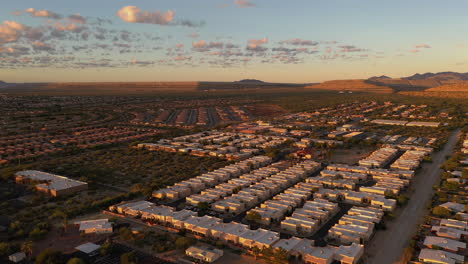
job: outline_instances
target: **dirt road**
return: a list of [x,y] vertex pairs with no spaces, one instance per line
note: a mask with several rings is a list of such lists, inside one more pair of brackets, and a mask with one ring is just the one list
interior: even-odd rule
[[442,171],[439,166],[446,160],[446,155],[452,154],[455,145],[460,135],[460,130],[456,130],[451,134],[447,143],[442,150],[434,154],[432,163],[425,163],[421,169],[417,174],[412,186],[415,192],[411,195],[409,203],[403,208],[396,219],[387,224],[387,229],[379,231],[374,236],[366,250],[366,255],[364,258],[364,263],[369,264],[388,264],[403,263],[401,260],[404,250],[408,245],[409,241],[426,214],[427,210],[426,206],[433,196],[433,187],[440,179]]

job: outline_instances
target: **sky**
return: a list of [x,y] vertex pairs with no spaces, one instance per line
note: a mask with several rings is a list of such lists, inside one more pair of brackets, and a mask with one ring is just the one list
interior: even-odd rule
[[368,0],[119,0],[85,0],[75,1],[53,0],[3,0],[0,6],[0,80],[11,82],[187,81],[232,81],[251,78],[272,82],[285,82],[306,83],[337,79],[354,79],[385,75],[392,77],[403,77],[418,73],[448,71],[468,72],[468,0],[394,0],[390,1]]

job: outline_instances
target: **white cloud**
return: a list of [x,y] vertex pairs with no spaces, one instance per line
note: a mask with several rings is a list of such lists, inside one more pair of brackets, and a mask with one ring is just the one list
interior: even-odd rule
[[116,13],[123,21],[131,23],[145,23],[150,24],[167,25],[174,20],[175,11],[170,10],[166,12],[161,13],[160,11],[152,11],[154,12],[143,11],[135,6],[125,6]]
[[[54,19],[61,19],[62,17],[62,16],[58,14],[48,10],[37,10],[33,8],[29,8],[24,11],[32,16],[35,17],[44,17]],[[20,14],[21,12],[17,13]]]
[[248,47],[254,49],[260,46],[269,42],[268,38],[265,38],[261,39],[252,39],[248,41]]
[[17,22],[13,21],[4,21],[0,26],[0,44],[3,43],[8,43],[17,41],[22,35],[23,31],[25,30],[25,26]]

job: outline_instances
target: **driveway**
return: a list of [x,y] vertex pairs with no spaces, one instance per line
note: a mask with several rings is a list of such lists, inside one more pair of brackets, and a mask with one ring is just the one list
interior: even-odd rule
[[397,211],[397,218],[387,224],[387,229],[377,231],[366,250],[366,255],[364,258],[364,263],[373,264],[384,264],[407,263],[401,259],[405,249],[409,244],[411,238],[424,218],[428,211],[426,206],[433,196],[433,186],[439,182],[442,172],[440,165],[446,160],[446,156],[452,154],[460,135],[460,130],[457,130],[452,133],[443,149],[432,156],[434,162],[430,163],[424,163],[422,167],[415,177],[412,187],[414,191],[410,198],[409,203],[403,208]]

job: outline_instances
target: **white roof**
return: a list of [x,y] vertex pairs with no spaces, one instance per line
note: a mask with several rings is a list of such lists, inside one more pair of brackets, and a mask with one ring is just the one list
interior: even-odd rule
[[424,245],[427,246],[433,246],[433,245],[441,247],[455,252],[459,250],[459,249],[463,249],[466,248],[466,243],[461,242],[454,240],[441,237],[433,236],[427,236],[424,241]]
[[419,259],[422,260],[440,263],[452,264],[459,263],[463,263],[464,259],[464,257],[453,253],[445,252],[447,251],[428,249],[422,249],[419,256]]
[[75,224],[76,224],[80,225],[79,230],[82,231],[88,229],[105,229],[110,228],[112,227],[112,223],[109,222],[108,219],[99,219],[97,220],[92,220],[75,222]]
[[56,190],[62,190],[74,187],[83,185],[87,185],[87,183],[67,178],[67,177],[52,174],[44,172],[33,170],[26,170],[24,171],[20,171],[15,174],[17,176],[21,176],[30,179],[40,181],[47,181],[47,184],[42,183],[37,185],[38,186],[45,189]]
[[89,254],[99,249],[102,246],[93,243],[87,242],[89,243],[86,243],[76,247],[74,248],[76,249],[87,254]]

